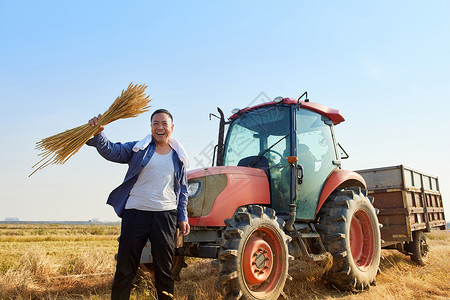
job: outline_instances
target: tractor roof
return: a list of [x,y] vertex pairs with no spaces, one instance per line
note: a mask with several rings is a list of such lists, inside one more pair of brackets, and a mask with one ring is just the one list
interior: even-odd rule
[[[345,120],[339,110],[329,108],[323,105],[317,103],[300,101],[301,105],[301,108],[307,109],[324,115],[330,118],[334,125],[337,125]],[[236,118],[241,114],[245,112],[251,111],[263,107],[272,106],[277,105],[281,103],[290,105],[294,105],[298,104],[298,100],[293,98],[283,98],[282,102],[277,102],[273,101],[241,109],[238,113],[233,114],[229,119],[232,120]]]

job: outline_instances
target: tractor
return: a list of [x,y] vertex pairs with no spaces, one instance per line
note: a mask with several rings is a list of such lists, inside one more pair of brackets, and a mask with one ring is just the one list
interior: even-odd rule
[[[270,102],[235,110],[227,121],[220,109],[219,137],[213,160],[213,166],[194,170],[188,172],[188,214],[192,232],[183,238],[178,238],[174,261],[174,276],[179,278],[180,271],[185,266],[184,257],[214,258],[219,271],[216,287],[227,299],[277,299],[283,292],[286,280],[293,278],[288,274],[290,261],[297,259],[313,262],[321,262],[328,266],[322,277],[340,290],[362,291],[374,283],[379,268],[381,249],[380,227],[372,197],[368,197],[365,182],[361,175],[341,168],[341,160],[349,156],[336,140],[334,126],[345,120],[339,111],[309,101],[305,92],[299,99],[278,97]],[[223,136],[227,125],[227,135]]]

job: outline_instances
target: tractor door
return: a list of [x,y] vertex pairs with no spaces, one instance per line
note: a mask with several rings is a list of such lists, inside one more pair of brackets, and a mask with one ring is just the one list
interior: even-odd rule
[[297,185],[297,219],[310,220],[314,219],[317,206],[321,191],[328,177],[333,170],[338,167],[336,163],[337,159],[336,154],[336,149],[332,132],[332,121],[327,117],[309,110],[300,108],[296,113],[297,149],[298,162],[303,168],[303,179],[302,183]]
[[291,138],[293,130],[292,119],[292,107],[281,105],[274,105],[253,110],[242,114],[230,124],[230,126],[225,144],[224,161],[224,166],[244,166],[264,169],[268,177],[271,193],[271,199],[272,207],[279,213],[287,213],[289,210],[289,205],[291,197],[291,168],[287,162],[287,157],[291,155]]

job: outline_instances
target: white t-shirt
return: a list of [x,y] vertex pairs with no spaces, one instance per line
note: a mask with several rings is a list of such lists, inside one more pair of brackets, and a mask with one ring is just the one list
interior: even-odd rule
[[125,209],[135,209],[147,211],[165,211],[177,209],[177,200],[174,188],[174,167],[172,157],[172,149],[168,154],[162,155],[155,152],[150,160],[140,173],[138,178],[131,191],[125,207]]

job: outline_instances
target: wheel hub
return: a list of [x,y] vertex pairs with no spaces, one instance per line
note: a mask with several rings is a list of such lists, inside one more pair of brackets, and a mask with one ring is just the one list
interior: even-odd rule
[[266,241],[259,237],[251,237],[248,241],[243,254],[243,266],[244,276],[247,282],[250,286],[255,285],[259,285],[263,283],[268,278],[272,271],[273,267],[273,254],[272,250],[270,246]]
[[350,243],[352,256],[354,261],[359,269],[363,270],[368,268],[371,264],[373,260],[375,248],[374,235],[374,229],[372,221],[368,213],[364,210],[358,210],[354,215],[351,222],[350,233]]
[[421,239],[420,244],[420,251],[423,257],[427,257],[426,256],[428,252],[428,246],[425,240]]
[[255,261],[255,265],[257,269],[262,270],[264,268],[265,264],[265,258],[264,254],[260,253],[257,253],[256,256]]

